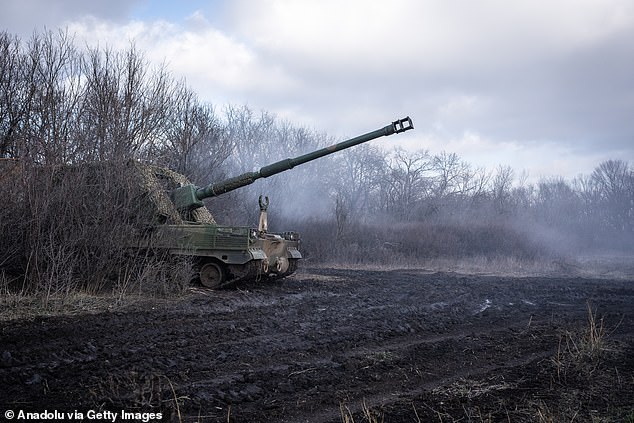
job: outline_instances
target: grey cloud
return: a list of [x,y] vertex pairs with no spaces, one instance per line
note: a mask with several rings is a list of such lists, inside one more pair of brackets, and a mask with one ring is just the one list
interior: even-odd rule
[[113,21],[122,21],[127,18],[134,5],[144,0],[114,0],[106,1],[66,0],[6,0],[2,2],[0,17],[0,27],[11,34],[15,34],[23,38],[28,38],[35,30],[40,31],[44,28],[55,30],[63,26],[68,21],[90,15],[101,19]]
[[[411,110],[425,126],[438,125],[449,136],[458,137],[466,131],[474,131],[489,139],[497,141],[514,141],[526,144],[553,142],[569,145],[577,151],[626,152],[628,161],[634,159],[634,118],[634,42],[634,23],[608,36],[590,43],[579,43],[568,49],[553,50],[544,45],[545,54],[539,55],[540,45],[525,46],[518,44],[515,50],[503,51],[506,56],[489,61],[484,54],[480,63],[475,52],[463,62],[450,66],[436,66],[421,59],[413,50],[410,62],[397,62],[375,68],[362,56],[354,67],[341,66],[334,62],[309,64],[273,51],[260,51],[269,62],[279,64],[304,84],[304,90],[281,94],[278,102],[282,109],[286,105],[299,105],[307,114],[322,115],[334,125],[344,127],[345,119],[331,116],[334,103],[341,116],[355,116],[361,111],[370,115],[379,114],[380,110]],[[443,112],[443,107],[459,97],[474,97],[473,109],[454,113]]]
[[[537,2],[526,5],[474,2],[467,12],[441,2],[407,3],[410,13],[396,25],[382,32],[383,38],[377,37],[376,29],[355,23],[354,18],[366,17],[363,4],[350,24],[373,40],[371,46],[361,42],[366,36],[355,35],[339,42],[324,25],[323,37],[306,37],[306,44],[285,41],[277,27],[287,22],[280,19],[255,33],[278,42],[255,45],[259,59],[268,66],[278,66],[299,82],[300,89],[280,93],[274,100],[262,93],[261,101],[282,109],[292,109],[325,123],[324,128],[337,127],[355,133],[354,118],[362,125],[362,115],[377,116],[383,111],[403,111],[416,116],[419,128],[431,128],[444,138],[459,138],[468,130],[494,142],[512,142],[538,146],[544,143],[558,143],[579,151],[624,153],[634,160],[634,78],[634,9],[626,2],[612,1],[607,3]],[[248,19],[237,23],[248,37],[259,22]],[[306,34],[313,35],[320,33],[317,25]],[[450,106],[466,98],[462,108]],[[279,32],[277,40],[265,30]],[[247,5],[239,10],[248,15]],[[303,29],[289,25],[288,29]],[[259,94],[253,93],[254,102]]]
[[[467,131],[493,143],[518,143],[542,152],[545,145],[569,147],[580,154],[609,153],[618,158],[634,161],[634,78],[634,20],[629,6],[622,14],[614,1],[603,9],[592,3],[602,14],[620,16],[618,24],[602,26],[603,21],[589,18],[589,12],[571,15],[562,3],[555,3],[555,11],[543,22],[552,4],[543,3],[539,12],[526,18],[512,6],[499,8],[505,15],[493,19],[493,6],[480,13],[455,16],[451,7],[439,10],[448,22],[437,22],[434,6],[421,15],[430,23],[436,22],[436,29],[425,30],[417,18],[409,18],[376,34],[372,26],[360,25],[347,42],[329,33],[325,26],[321,38],[319,25],[302,38],[295,27],[288,28],[293,38],[282,32],[274,36],[270,33],[287,22],[286,15],[251,33],[258,23],[270,18],[269,10],[260,10],[251,3],[226,3],[227,8],[236,7],[235,13],[196,15],[196,32],[212,27],[206,18],[223,19],[221,34],[245,49],[239,61],[194,61],[181,70],[211,102],[247,103],[336,136],[348,136],[363,132],[389,119],[412,115],[418,133],[427,133],[444,142],[461,139]],[[13,12],[0,14],[0,25],[28,17],[53,27],[54,19],[60,22],[88,14],[112,21],[125,19],[132,6],[127,2],[51,1],[47,3],[28,0],[20,3],[11,1],[2,7]],[[230,75],[229,83],[221,78],[213,87],[205,76],[220,68]],[[192,51],[207,51],[219,37],[201,37]],[[168,54],[165,45],[155,55]],[[219,49],[229,56],[239,51]],[[360,3],[359,20],[363,15],[364,3]],[[440,7],[444,2],[422,2]],[[180,64],[182,56],[168,59]]]

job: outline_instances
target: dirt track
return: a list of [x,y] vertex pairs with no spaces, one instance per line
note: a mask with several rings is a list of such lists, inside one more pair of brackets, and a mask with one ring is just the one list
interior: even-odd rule
[[[165,421],[316,422],[368,421],[370,414],[386,422],[449,421],[539,421],[540,415],[558,421],[590,421],[594,418],[634,419],[634,286],[633,280],[595,280],[572,278],[524,278],[471,276],[410,270],[390,271],[307,269],[286,280],[264,285],[252,284],[217,292],[194,290],[179,300],[144,302],[106,312],[0,322],[0,416],[7,410],[51,411],[98,410],[163,413]],[[600,357],[581,356],[583,335],[588,325],[587,300],[603,319],[610,341]]]

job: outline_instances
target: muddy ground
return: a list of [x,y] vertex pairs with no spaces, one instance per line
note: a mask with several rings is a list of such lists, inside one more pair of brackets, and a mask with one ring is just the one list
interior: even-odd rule
[[[218,422],[399,422],[634,421],[634,281],[561,277],[509,277],[436,273],[414,270],[369,271],[308,268],[287,279],[263,285],[254,283],[217,292],[194,289],[179,299],[135,301],[103,311],[0,321],[0,416],[7,410],[81,412],[88,422],[88,410],[139,413],[161,413],[163,420]],[[596,324],[594,333],[589,323],[588,302]],[[155,421],[147,414],[137,421]]]

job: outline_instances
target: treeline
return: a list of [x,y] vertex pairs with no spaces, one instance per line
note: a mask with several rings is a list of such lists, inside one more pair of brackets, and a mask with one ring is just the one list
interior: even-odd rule
[[[272,229],[299,228],[304,235],[306,253],[319,261],[384,262],[409,262],[431,257],[512,256],[522,259],[534,259],[547,256],[605,252],[631,252],[634,248],[634,169],[624,160],[608,160],[599,164],[591,173],[568,180],[555,176],[529,184],[526,174],[518,174],[506,165],[492,170],[475,167],[459,158],[455,153],[444,152],[433,154],[426,150],[413,151],[379,148],[379,141],[371,145],[364,144],[292,170],[269,180],[263,180],[235,194],[252,207],[245,208],[232,207],[224,219],[239,223],[256,221],[257,209],[254,199],[261,193],[268,193],[272,199],[270,215]],[[246,107],[229,109],[224,123],[230,134],[241,133],[237,138],[231,137],[238,152],[227,159],[226,165],[235,169],[232,173],[246,171],[335,142],[325,135],[297,128],[266,113],[256,114]],[[252,140],[244,145],[240,140]]]
[[[2,31],[0,38],[0,157],[21,159],[45,165],[74,164],[106,160],[113,161],[132,158],[160,163],[184,172],[201,160],[216,168],[230,153],[230,148],[211,105],[200,102],[195,93],[180,80],[175,79],[165,67],[152,67],[134,46],[124,52],[97,47],[80,50],[67,32],[36,34],[26,44]],[[196,150],[204,142],[205,149]]]
[[[182,173],[200,186],[286,158],[293,157],[340,140],[245,106],[224,106],[221,111],[200,100],[184,81],[174,77],[165,66],[152,66],[133,45],[126,52],[100,47],[80,47],[67,32],[36,33],[28,42],[0,31],[0,154],[5,172],[1,174],[5,201],[0,217],[0,267],[23,254],[23,270],[45,269],[49,274],[57,255],[72,251],[61,248],[62,240],[77,242],[75,232],[62,230],[77,223],[54,217],[74,213],[64,206],[63,198],[50,199],[46,188],[55,181],[29,171],[36,168],[97,163],[123,163],[132,159],[167,167]],[[304,253],[313,261],[381,262],[410,261],[431,257],[505,256],[533,259],[542,255],[603,249],[632,251],[634,235],[634,173],[629,163],[615,159],[600,164],[590,173],[570,181],[555,177],[531,184],[505,165],[493,170],[476,168],[453,153],[380,149],[379,142],[352,148],[207,202],[218,223],[250,225],[257,223],[257,196],[262,193],[272,198],[269,212],[272,230],[299,229],[304,235]],[[115,220],[124,213],[113,198],[100,204],[103,222],[108,214]],[[102,198],[108,192],[108,174],[91,185]],[[68,183],[70,198],[82,179]],[[11,164],[17,158],[23,169],[17,174]],[[123,190],[129,181],[111,182]],[[57,237],[51,236],[51,227],[60,229]],[[18,253],[17,245],[25,246],[27,253]],[[370,131],[388,123],[378,122]]]
[[202,103],[183,81],[175,79],[164,67],[153,67],[133,45],[125,52],[90,47],[80,49],[69,34],[63,32],[36,34],[26,43],[6,33],[0,33],[0,197],[4,201],[0,213],[0,289],[18,283],[21,292],[35,292],[47,298],[79,289],[97,291],[107,288],[121,294],[134,290],[169,293],[183,286],[179,281],[189,282],[190,265],[166,258],[160,251],[128,248],[136,241],[134,232],[151,221],[132,193],[140,184],[127,169],[130,159],[166,166],[185,173],[202,168],[211,176],[231,153],[231,146],[211,105]]

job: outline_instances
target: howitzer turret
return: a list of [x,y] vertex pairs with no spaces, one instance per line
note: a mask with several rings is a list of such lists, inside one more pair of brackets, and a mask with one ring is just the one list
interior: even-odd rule
[[304,155],[279,161],[270,165],[262,167],[259,171],[245,173],[218,183],[210,184],[204,187],[199,187],[192,185],[188,185],[175,189],[171,195],[176,208],[181,212],[186,212],[203,206],[202,199],[218,196],[253,183],[258,179],[268,177],[293,168],[297,166],[353,146],[381,137],[403,132],[413,128],[412,120],[407,117],[393,122],[385,127]]
[[182,217],[182,223],[162,225],[156,232],[155,244],[168,249],[172,254],[192,256],[200,282],[207,287],[216,288],[233,281],[266,277],[284,277],[294,272],[298,261],[302,256],[299,250],[299,233],[293,232],[271,233],[267,231],[266,214],[268,198],[263,201],[260,197],[260,222],[258,228],[229,226],[207,223],[192,218],[192,215],[203,210],[203,199],[220,195],[251,184],[258,179],[268,177],[341,150],[381,137],[403,132],[414,128],[411,119],[407,117],[395,121],[385,127],[322,149],[300,156],[279,161],[254,172],[248,172],[221,182],[199,187],[192,184],[185,184],[171,191],[170,196],[174,207]]

